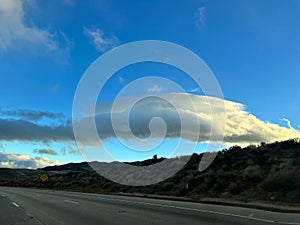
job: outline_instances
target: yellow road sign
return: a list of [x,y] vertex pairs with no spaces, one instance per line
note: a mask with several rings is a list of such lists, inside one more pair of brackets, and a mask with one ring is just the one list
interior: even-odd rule
[[48,176],[46,174],[43,174],[43,176],[42,174],[40,178],[42,182],[43,181],[44,182],[48,180]]

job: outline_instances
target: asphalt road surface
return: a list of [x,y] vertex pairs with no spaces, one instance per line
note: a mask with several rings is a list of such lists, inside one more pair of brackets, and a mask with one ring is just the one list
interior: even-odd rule
[[238,225],[263,225],[268,224],[300,225],[300,214],[288,213],[280,213],[254,209],[206,204],[182,202],[131,197],[81,193],[57,191],[32,189],[0,187],[0,225],[72,225],[137,225],[141,224],[146,225],[195,225]]

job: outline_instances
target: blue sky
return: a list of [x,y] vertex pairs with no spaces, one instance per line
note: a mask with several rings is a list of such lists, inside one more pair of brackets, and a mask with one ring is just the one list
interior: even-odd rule
[[[83,74],[90,64],[105,52],[119,45],[142,40],[162,40],[176,43],[189,49],[201,57],[214,73],[222,88],[225,100],[244,104],[243,111],[253,114],[260,120],[299,130],[300,118],[298,103],[300,96],[298,85],[300,81],[300,25],[300,2],[296,0],[283,1],[277,0],[266,0],[240,1],[236,0],[220,1],[196,1],[192,0],[182,1],[137,1],[91,0],[87,1],[65,0],[42,1],[38,0],[0,0],[0,106],[2,122],[23,119],[41,126],[49,126],[54,127],[61,123],[66,125],[71,117],[73,97],[78,83]],[[74,152],[75,145],[67,140],[59,141],[55,139],[46,142],[27,139],[9,138],[5,136],[5,128],[0,126],[1,140],[0,151],[11,154],[25,154],[37,160],[41,157],[61,162],[82,161],[82,156]],[[118,91],[135,79],[145,76],[161,76],[178,83],[190,94],[202,94],[195,84],[180,71],[167,66],[148,63],[143,65],[135,65],[121,70],[110,79],[103,91],[100,100],[113,100]],[[33,113],[50,112],[54,115],[63,114],[63,117],[45,115],[38,119],[24,117],[24,109]],[[169,92],[168,88],[153,84],[153,90]],[[54,150],[57,154],[42,154],[37,150]],[[131,158],[127,155],[122,158],[127,160]],[[108,141],[107,145],[116,146]]]

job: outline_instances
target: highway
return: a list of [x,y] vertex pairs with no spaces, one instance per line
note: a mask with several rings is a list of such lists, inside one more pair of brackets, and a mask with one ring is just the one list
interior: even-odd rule
[[175,201],[121,196],[58,191],[20,188],[0,187],[0,225],[101,225],[131,225],[135,224],[156,225],[213,225],[254,225],[252,224],[262,225],[269,224],[300,225],[300,214],[271,212],[262,210],[236,207]]

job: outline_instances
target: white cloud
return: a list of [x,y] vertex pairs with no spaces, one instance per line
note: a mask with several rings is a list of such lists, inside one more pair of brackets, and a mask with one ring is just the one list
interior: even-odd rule
[[119,43],[118,38],[114,36],[109,36],[111,37],[106,36],[102,30],[98,28],[91,28],[83,27],[84,34],[88,36],[90,40],[90,44],[98,51],[101,52],[103,52],[114,47]]
[[281,119],[286,122],[288,127],[292,129],[293,129],[293,126],[292,128],[291,123],[289,119],[285,118]]
[[119,83],[122,85],[124,85],[126,81],[122,76],[118,76]]
[[[45,30],[39,28],[33,25],[31,26],[26,25],[24,21],[24,15],[23,4],[22,0],[0,0],[0,51],[4,51],[9,48],[28,49],[28,48],[36,50],[42,49],[46,51],[56,51],[60,50],[58,43],[55,39],[55,35],[52,34]],[[29,1],[30,4],[34,4],[35,1]]]
[[57,160],[50,160],[49,158],[45,157],[36,157],[32,158],[31,156],[25,154],[21,154],[9,153],[0,152],[0,167],[17,168],[32,168],[32,169],[45,167],[48,166],[58,165],[61,163]]
[[157,85],[153,85],[153,86],[147,89],[147,93],[158,93],[162,92],[163,88],[162,86]]
[[190,92],[194,93],[199,92],[201,91],[200,87],[198,87],[190,89]]
[[194,16],[194,21],[195,25],[198,29],[202,29],[205,25],[205,15],[207,10],[206,7],[199,7],[196,12]]
[[[197,139],[200,142],[208,141],[212,127],[211,125],[213,117],[217,122],[215,126],[220,126],[226,117],[224,145],[228,146],[237,145],[259,144],[261,142],[272,142],[285,140],[300,137],[300,132],[292,128],[288,128],[265,121],[261,120],[254,115],[247,112],[243,104],[211,97],[203,96],[173,93],[174,94],[163,94],[159,95],[161,98],[146,97],[142,100],[136,103],[136,97],[125,98],[120,100],[119,107],[114,110],[111,109],[113,102],[98,103],[96,107],[96,121],[98,132],[102,140],[108,139],[116,137],[116,132],[118,133],[118,137],[127,141],[133,141],[137,137],[142,138],[147,138],[151,137],[156,138],[176,138],[181,137],[191,141],[195,140],[195,133],[193,129],[196,120],[200,120],[200,133]],[[162,127],[158,126],[157,133],[151,133],[149,126],[151,120],[156,117],[159,117],[163,119],[167,128],[166,133],[160,131]],[[94,140],[88,139],[92,136],[89,127],[86,127],[86,122],[84,118],[77,124],[84,136],[86,144],[95,144]],[[186,127],[181,132],[181,121],[179,120],[178,113],[182,116]],[[196,108],[191,108],[186,100],[188,95]],[[167,99],[176,105],[176,109],[169,103],[161,99]],[[111,118],[116,122],[117,126],[113,130]],[[217,127],[218,135],[222,135],[222,129]],[[215,110],[213,116],[211,112],[212,105]],[[128,121],[130,125],[130,130],[128,127]],[[222,106],[226,109],[225,113]],[[134,101],[134,107],[131,106]]]

